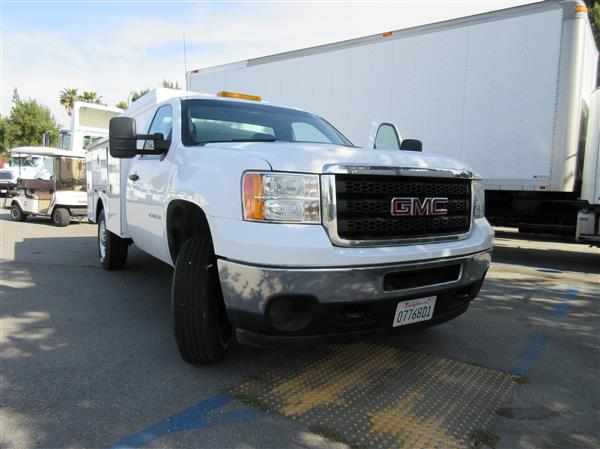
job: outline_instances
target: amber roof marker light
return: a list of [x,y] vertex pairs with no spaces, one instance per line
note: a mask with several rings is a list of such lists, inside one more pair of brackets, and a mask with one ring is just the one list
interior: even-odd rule
[[217,93],[217,96],[226,98],[230,98],[247,100],[260,102],[262,100],[261,96],[243,93],[238,92],[226,91],[221,91]]

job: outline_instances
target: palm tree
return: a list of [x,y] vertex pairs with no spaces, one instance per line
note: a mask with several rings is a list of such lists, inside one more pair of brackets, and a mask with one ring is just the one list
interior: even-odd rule
[[76,88],[64,88],[60,93],[59,97],[60,103],[65,109],[68,115],[70,116],[73,110],[74,102],[79,99],[78,92]]
[[143,89],[139,91],[132,91],[130,95],[131,97],[131,102],[135,102],[136,101],[151,90],[147,89]]
[[97,95],[97,93],[93,91],[84,91],[78,98],[78,100],[89,103],[98,104],[102,104],[102,97]]

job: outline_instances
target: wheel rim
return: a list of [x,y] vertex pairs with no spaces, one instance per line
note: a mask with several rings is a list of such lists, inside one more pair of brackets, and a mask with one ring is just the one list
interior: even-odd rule
[[11,217],[16,220],[18,216],[18,212],[16,206],[13,206],[11,209]]
[[99,225],[99,234],[98,238],[99,246],[99,251],[101,259],[104,259],[106,256],[106,240],[107,240],[105,223],[104,220],[100,220]]

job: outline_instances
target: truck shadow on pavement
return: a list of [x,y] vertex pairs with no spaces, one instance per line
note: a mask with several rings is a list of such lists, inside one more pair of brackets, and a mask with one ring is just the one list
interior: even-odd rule
[[[0,436],[0,447],[105,447],[205,399],[229,390],[251,379],[267,379],[274,368],[285,369],[291,359],[310,362],[323,352],[320,346],[283,346],[266,349],[237,346],[222,364],[200,367],[189,366],[180,359],[173,337],[169,298],[172,269],[133,248],[125,271],[104,272],[97,263],[95,237],[27,238],[15,243],[14,260],[0,261],[0,422],[5,423]],[[497,447],[519,447],[524,441],[535,447],[600,447],[600,441],[594,421],[594,402],[600,395],[596,379],[600,351],[598,291],[567,286],[559,274],[547,274],[542,277],[499,273],[493,271],[481,294],[466,314],[444,325],[395,337],[375,337],[365,340],[376,347],[397,349],[400,354],[426,354],[441,360],[453,360],[515,376],[517,380],[511,399],[498,410],[488,430],[499,438]],[[262,432],[255,432],[256,423],[237,424],[232,432],[210,429],[178,433],[168,440],[174,447],[283,446],[323,447],[321,440],[307,441],[300,425],[272,419],[268,413],[260,415]],[[349,432],[342,426],[318,431],[334,439]],[[353,385],[335,391],[340,401]],[[356,365],[361,366],[361,351],[356,351]],[[341,384],[335,377],[328,381],[337,386]],[[302,367],[298,373],[292,376],[304,377]],[[364,447],[377,447],[373,441]],[[402,369],[393,375],[404,376]],[[367,402],[363,413],[369,413]]]
[[[18,222],[20,226],[27,225],[45,225],[50,226],[56,228],[57,226],[53,224],[51,217],[35,216],[28,216],[25,221]],[[6,210],[2,210],[0,207],[0,221],[5,221],[9,222],[16,223],[13,219],[11,219],[9,214],[4,212],[9,212]],[[81,224],[88,224],[87,218],[81,219],[83,220],[75,219],[70,222],[69,226],[75,226]]]
[[580,251],[587,247],[584,245],[572,245],[567,249],[520,247],[497,240],[493,252],[493,262],[507,263],[536,268],[543,268],[551,270],[565,271],[569,271],[581,273],[600,274],[600,251],[588,252]]

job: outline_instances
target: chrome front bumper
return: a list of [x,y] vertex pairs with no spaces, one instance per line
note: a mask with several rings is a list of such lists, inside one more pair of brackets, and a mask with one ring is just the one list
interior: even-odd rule
[[[394,298],[398,299],[433,295],[473,284],[482,280],[491,262],[491,250],[475,254],[438,260],[374,266],[333,268],[283,268],[249,265],[224,259],[217,260],[223,296],[228,310],[264,316],[269,301],[273,298],[284,296],[294,296],[315,298],[320,304],[341,303],[353,303]],[[455,281],[440,283],[434,282],[428,285],[412,288],[388,291],[384,289],[384,278],[386,274],[456,265],[461,264],[460,276]]]

